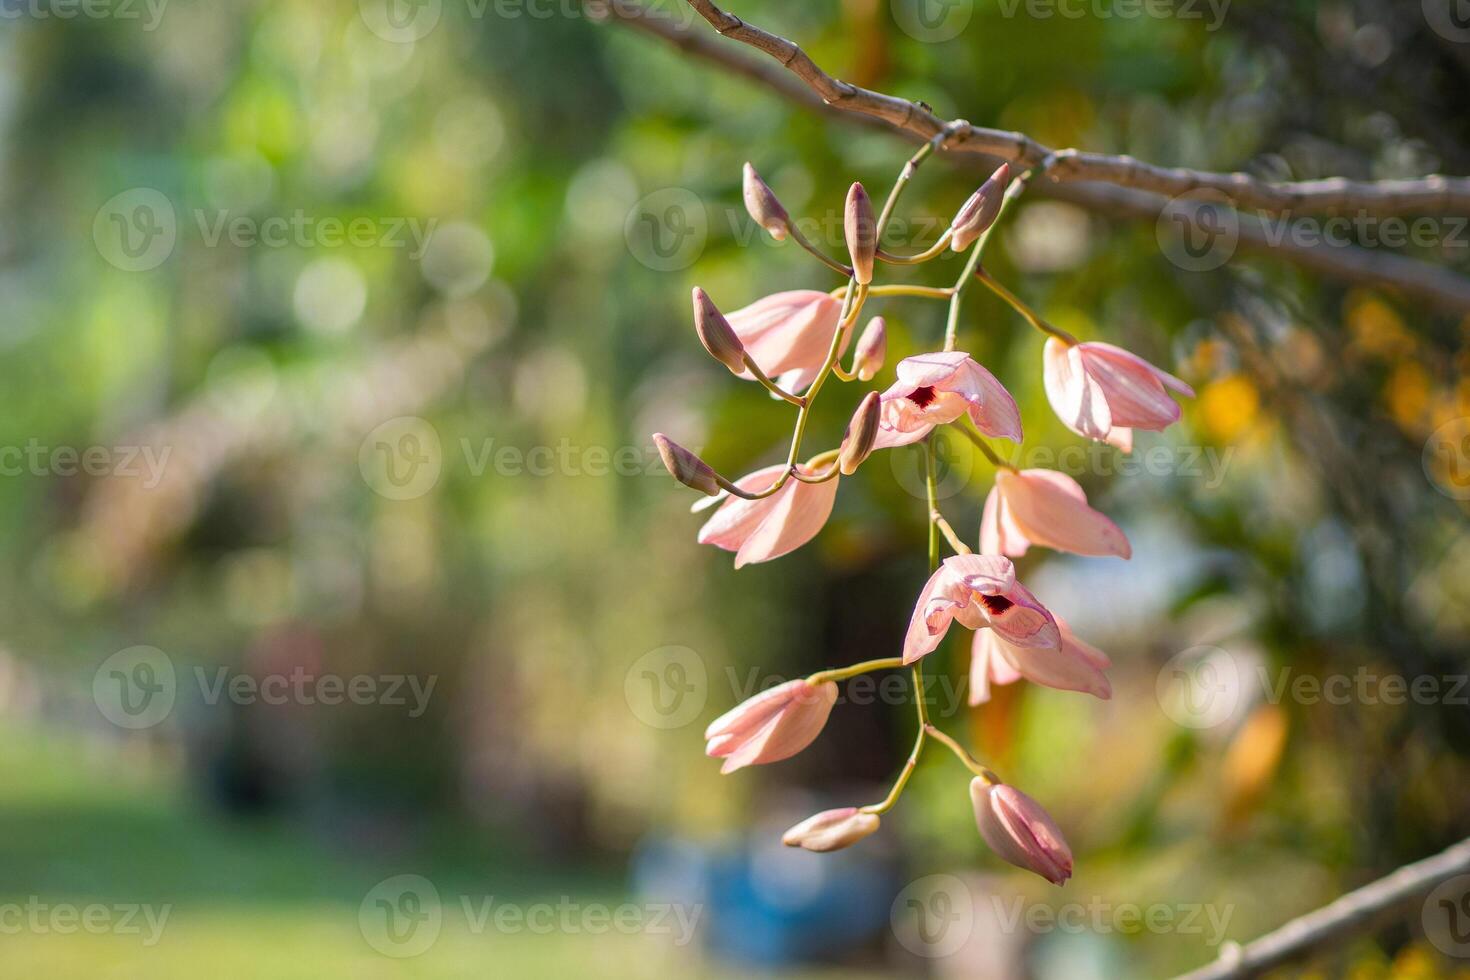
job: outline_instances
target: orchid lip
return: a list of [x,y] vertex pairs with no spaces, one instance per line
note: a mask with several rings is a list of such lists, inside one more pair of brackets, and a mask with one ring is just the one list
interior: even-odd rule
[[911,402],[921,409],[926,407],[935,401],[937,395],[933,386],[924,386],[915,389],[906,396]]

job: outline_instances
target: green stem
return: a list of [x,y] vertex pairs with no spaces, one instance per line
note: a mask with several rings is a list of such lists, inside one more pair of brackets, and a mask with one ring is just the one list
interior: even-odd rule
[[809,684],[815,685],[829,681],[842,681],[858,675],[879,670],[902,668],[903,662],[901,658],[886,658],[867,661],[842,668],[835,668],[821,671],[813,674],[806,678]]
[[758,365],[747,352],[743,359],[746,366],[756,380],[772,393],[791,404],[801,407],[804,403],[802,398],[786,391],[778,386]]
[[952,229],[947,228],[934,245],[920,253],[906,256],[890,253],[880,248],[877,251],[877,258],[890,264],[901,265],[917,265],[931,260],[939,255],[948,247],[953,235]]
[[926,733],[952,750],[970,771],[993,785],[1001,782],[995,773],[975,759],[972,754],[951,737],[931,724],[927,724]]
[[843,276],[851,279],[853,272],[851,268],[825,254],[808,240],[799,230],[795,223],[791,222],[787,226],[791,238],[801,247],[831,269]]
[[1046,170],[1052,164],[1049,157],[1041,163],[1017,176],[1006,190],[995,219],[975,243],[965,265],[964,270],[953,288],[946,325],[944,347],[945,352],[954,350],[957,339],[959,312],[964,290],[970,282],[975,271],[978,267],[985,247],[1007,209],[1022,192],[1034,177]]
[[1074,336],[1050,324],[1042,318],[1028,305],[988,273],[984,266],[978,266],[974,273],[975,277],[1015,310],[1037,330],[1055,337],[1069,345],[1075,345],[1078,341]]
[[982,454],[996,467],[1017,471],[1016,467],[1002,458],[980,435],[964,424],[955,424],[954,429],[959,431],[981,450]]

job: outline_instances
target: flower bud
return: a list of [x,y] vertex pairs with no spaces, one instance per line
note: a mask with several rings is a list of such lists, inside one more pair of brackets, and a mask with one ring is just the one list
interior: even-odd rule
[[790,223],[789,215],[770,188],[757,173],[751,163],[745,162],[743,170],[743,195],[746,208],[753,220],[776,240],[781,242],[787,235]]
[[852,372],[861,381],[870,381],[883,366],[886,354],[886,325],[883,317],[875,317],[868,324],[859,338],[855,349]]
[[692,295],[696,331],[702,344],[707,351],[734,373],[738,375],[746,370],[744,346],[727,320],[715,306],[705,291],[699,287],[694,287]]
[[845,238],[851,259],[855,281],[860,284],[871,283],[877,246],[876,221],[871,201],[867,193],[859,182],[851,185],[846,201],[844,220]]
[[1009,165],[1003,163],[964,204],[957,213],[951,223],[951,247],[956,252],[962,252],[993,224],[999,213],[1009,179]]
[[1010,785],[988,783],[985,779],[977,777],[969,784],[977,826],[983,838],[996,854],[1013,865],[1035,872],[1055,884],[1062,885],[1072,874],[1073,859],[1069,848],[1053,820],[1035,800]]
[[878,392],[870,391],[859,405],[847,427],[838,460],[840,472],[844,475],[851,475],[872,451],[878,432],[881,413],[881,399]]
[[781,761],[802,751],[818,736],[825,725],[838,693],[836,683],[828,680],[814,686],[804,679],[796,679],[769,689],[746,700],[712,723],[705,731],[706,753],[709,757],[725,759],[720,772],[727,774],[746,766]]
[[680,446],[661,433],[654,433],[653,439],[664,464],[673,477],[684,485],[712,496],[718,495],[721,491],[713,469],[695,454]]
[[799,847],[816,852],[826,852],[843,849],[879,830],[880,818],[875,814],[861,812],[856,807],[846,807],[821,812],[790,828],[783,836],[782,841],[786,846]]

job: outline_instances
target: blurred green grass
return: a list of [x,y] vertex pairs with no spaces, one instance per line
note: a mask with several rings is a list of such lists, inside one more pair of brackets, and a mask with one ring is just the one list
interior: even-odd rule
[[[670,935],[498,932],[492,926],[477,931],[459,905],[458,896],[522,904],[563,900],[614,907],[632,900],[613,871],[568,874],[516,865],[515,841],[478,839],[461,828],[434,828],[394,854],[350,851],[339,833],[303,833],[297,825],[256,824],[226,819],[202,809],[172,767],[139,764],[114,743],[90,743],[78,737],[5,725],[0,725],[0,907],[22,906],[4,917],[0,956],[5,976],[196,978],[202,974],[226,977],[318,978],[325,976],[469,978],[487,975],[641,977],[674,969],[687,976],[734,977],[738,972],[703,963],[695,945],[678,947]],[[358,910],[369,890],[386,877],[406,873],[423,874],[437,885],[444,902],[443,929],[430,949],[414,958],[394,959],[375,952],[358,928]],[[38,931],[15,925],[33,903],[170,906],[158,942],[146,946],[150,928],[140,915],[138,934]]]

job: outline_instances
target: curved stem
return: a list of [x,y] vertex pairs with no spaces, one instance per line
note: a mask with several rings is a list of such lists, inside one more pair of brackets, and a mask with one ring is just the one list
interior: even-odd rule
[[933,259],[940,255],[948,246],[953,236],[953,229],[947,228],[934,245],[919,253],[907,256],[890,253],[880,247],[877,251],[877,258],[890,264],[901,265],[917,265]]
[[957,554],[971,554],[972,550],[960,539],[949,523],[936,508],[930,515],[931,522],[939,528],[946,540]]
[[1017,467],[1006,461],[990,446],[986,440],[968,426],[956,423],[953,428],[966,436],[987,458],[994,466],[1017,472]]
[[886,658],[867,661],[841,668],[836,668],[820,671],[811,675],[806,678],[807,682],[814,685],[830,681],[840,681],[866,673],[879,670],[899,668],[903,666],[902,658]]
[[1074,336],[1052,325],[1041,317],[1030,307],[988,273],[983,265],[976,268],[974,275],[979,280],[1023,317],[1037,330],[1055,337],[1069,345],[1075,345],[1078,341]]
[[825,254],[808,240],[800,231],[795,222],[790,222],[787,226],[791,239],[801,247],[831,269],[843,276],[850,279],[854,270]]
[[782,389],[763,371],[749,354],[745,353],[743,359],[746,366],[756,380],[764,386],[770,392],[791,404],[801,407],[805,404],[804,399]]
[[[933,287],[914,284],[896,283],[898,284],[869,285],[868,290],[869,297],[894,296],[907,296],[949,300],[953,294],[953,287]],[[848,287],[844,286],[830,291],[829,295],[836,297],[845,296]]]
[[926,733],[950,749],[970,771],[992,785],[1000,784],[1001,780],[995,773],[975,759],[973,755],[955,740],[932,724],[926,724]]
[[959,313],[963,292],[979,265],[984,249],[1008,207],[1025,189],[1033,178],[1050,167],[1054,158],[1050,155],[1041,163],[1017,176],[1007,188],[994,221],[981,235],[974,245],[963,270],[954,287],[947,318],[944,343],[944,351],[954,350],[957,339]]

